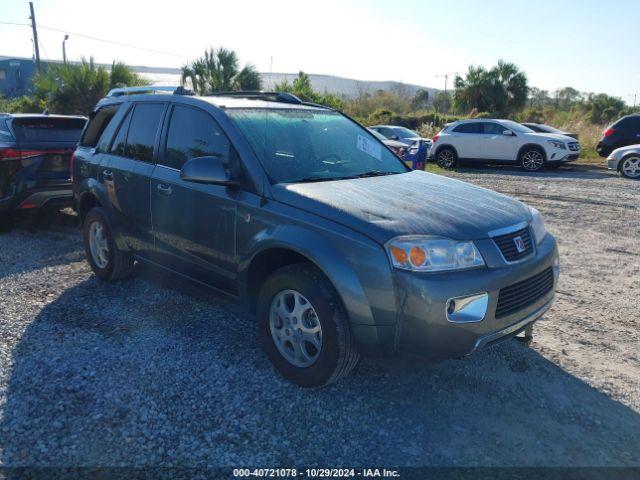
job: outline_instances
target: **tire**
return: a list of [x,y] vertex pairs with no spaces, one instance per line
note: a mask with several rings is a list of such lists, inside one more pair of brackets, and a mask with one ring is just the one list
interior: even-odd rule
[[546,162],[545,155],[543,151],[539,148],[535,147],[528,147],[521,152],[519,156],[519,163],[524,170],[531,172],[536,172],[540,170],[545,166]]
[[[257,311],[259,335],[262,346],[267,356],[281,375],[290,381],[302,387],[319,387],[332,383],[349,374],[358,364],[360,357],[350,330],[347,315],[335,290],[326,277],[313,265],[301,263],[279,269],[270,275],[263,284],[258,298]],[[302,327],[308,339],[312,336],[311,331],[316,330],[313,341],[295,341],[304,337],[299,327]],[[294,341],[299,347],[296,352]],[[297,312],[300,318],[295,317]]]
[[[113,281],[127,277],[133,272],[134,266],[134,259],[125,252],[118,249],[114,241],[112,230],[107,219],[104,209],[100,207],[94,207],[85,217],[83,224],[84,247],[87,260],[96,276],[103,281]],[[93,237],[96,241],[93,246],[91,244]],[[98,235],[98,231],[102,232],[102,235]]]
[[622,160],[619,164],[619,171],[622,176],[629,179],[640,179],[640,155],[634,155],[630,155],[622,159]]
[[458,162],[458,158],[457,154],[453,148],[447,147],[442,147],[436,154],[436,162],[439,167],[450,170],[455,168]]

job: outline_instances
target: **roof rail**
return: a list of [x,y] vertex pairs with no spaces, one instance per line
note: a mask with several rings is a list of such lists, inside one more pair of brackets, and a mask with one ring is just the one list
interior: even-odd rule
[[231,97],[251,99],[268,101],[295,104],[305,104],[302,100],[296,96],[290,93],[284,92],[247,91],[227,91],[223,92],[213,92],[207,96],[214,96]]
[[193,91],[187,89],[182,86],[136,86],[134,87],[124,87],[111,89],[107,94],[107,97],[117,97],[138,94],[164,94],[187,95],[194,95]]

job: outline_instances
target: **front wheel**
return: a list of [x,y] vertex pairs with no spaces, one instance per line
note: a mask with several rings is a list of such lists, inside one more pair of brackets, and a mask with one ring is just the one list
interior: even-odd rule
[[356,366],[360,357],[357,351],[345,311],[333,287],[322,273],[312,265],[302,263],[284,267],[271,274],[265,282],[259,294],[257,310],[259,333],[262,346],[268,357],[280,374],[292,382],[304,387],[318,387],[334,382],[350,373]]
[[632,179],[636,179],[640,178],[640,156],[633,155],[628,157],[624,158],[620,165],[619,169],[621,174],[626,178]]
[[452,148],[444,147],[437,152],[436,157],[436,162],[438,166],[444,169],[452,169],[456,166],[458,158],[456,152]]
[[117,248],[110,225],[109,226],[104,209],[100,207],[94,208],[86,215],[83,226],[84,246],[87,259],[96,276],[102,280],[111,281],[126,277],[133,272],[134,264],[134,260],[131,256]]
[[528,171],[533,172],[539,171],[544,166],[545,162],[545,158],[543,153],[539,149],[531,148],[533,149],[528,149],[522,152],[520,156],[520,163],[523,168]]

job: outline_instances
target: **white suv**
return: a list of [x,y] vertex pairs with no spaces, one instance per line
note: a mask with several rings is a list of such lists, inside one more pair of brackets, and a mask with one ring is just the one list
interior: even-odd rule
[[574,138],[559,134],[537,133],[527,127],[509,120],[474,119],[457,121],[447,125],[440,133],[433,138],[433,144],[429,156],[442,168],[454,168],[458,160],[499,163],[517,163],[530,172],[540,170],[543,166],[556,167],[564,163],[577,160],[580,153],[580,145]]

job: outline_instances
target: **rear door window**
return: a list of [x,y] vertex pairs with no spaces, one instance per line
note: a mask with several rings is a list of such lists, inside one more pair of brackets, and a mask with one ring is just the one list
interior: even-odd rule
[[77,143],[87,120],[80,118],[49,117],[43,116],[41,117],[23,117],[15,118],[12,123],[13,130],[19,143],[41,142]]
[[477,134],[482,133],[482,123],[463,123],[454,128],[454,132],[458,133],[473,134]]
[[152,162],[153,158],[156,139],[162,116],[166,105],[162,103],[141,103],[136,105],[129,113],[121,125],[111,148],[111,153],[115,155],[121,156],[145,162]]
[[501,124],[491,122],[487,122],[482,124],[484,129],[484,134],[497,135],[501,135],[507,128],[500,125]]

